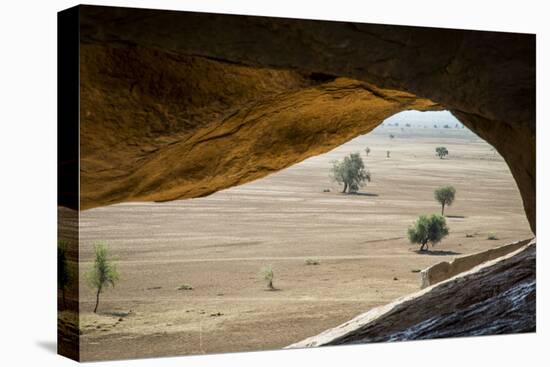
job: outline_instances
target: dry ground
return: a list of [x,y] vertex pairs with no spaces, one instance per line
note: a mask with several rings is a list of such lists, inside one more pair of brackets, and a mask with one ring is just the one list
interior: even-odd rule
[[[419,289],[419,274],[414,271],[460,254],[467,254],[532,236],[523,211],[520,195],[505,162],[484,142],[466,130],[381,127],[371,134],[357,138],[327,154],[313,158],[261,180],[220,192],[205,198],[164,203],[130,203],[81,212],[81,264],[84,271],[92,267],[93,243],[105,240],[117,260],[121,278],[116,288],[107,290],[102,296],[98,315],[93,315],[94,294],[81,275],[81,300],[82,358],[88,360],[239,351],[280,348],[339,324],[367,310]],[[439,212],[440,207],[433,199],[433,189],[449,183],[457,189],[456,202],[447,211],[451,235],[434,249],[442,252],[430,255],[415,253],[416,248],[405,239],[406,230],[419,214]],[[328,177],[329,162],[360,150],[374,180],[357,195],[342,195]],[[257,273],[268,264],[274,269],[276,291],[268,291]],[[443,144],[450,150],[449,159],[435,158],[434,149]],[[320,265],[306,266],[306,259],[318,260]],[[487,240],[489,232],[494,232],[499,240]],[[193,290],[177,290],[183,284],[191,285]],[[391,159],[386,159],[386,150],[391,150]],[[372,148],[367,158],[363,149]]]

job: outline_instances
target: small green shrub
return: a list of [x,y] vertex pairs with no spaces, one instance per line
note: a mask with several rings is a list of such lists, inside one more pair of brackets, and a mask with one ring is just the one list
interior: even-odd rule
[[93,267],[87,274],[87,279],[90,286],[96,290],[96,304],[93,312],[96,313],[98,307],[100,295],[105,288],[110,285],[110,286],[114,287],[119,278],[119,274],[115,265],[110,258],[110,256],[107,245],[102,243],[99,243],[94,246],[95,255],[95,259]]
[[187,284],[183,284],[181,285],[176,289],[179,290],[193,290],[193,287],[191,285]]
[[271,290],[275,290],[275,288],[273,284],[274,276],[274,272],[271,266],[266,266],[266,267],[261,268],[260,275],[264,281],[266,281],[268,289]]
[[71,282],[72,278],[71,274],[69,270],[69,266],[67,256],[68,243],[65,241],[59,241],[57,249],[57,280],[58,288],[61,292],[62,302],[64,308],[66,308],[66,301],[65,294],[70,282]]
[[487,239],[490,240],[498,240],[498,238],[496,234],[492,232],[490,234],[489,232]]
[[305,264],[308,265],[320,265],[320,262],[318,260],[310,259],[306,259]]

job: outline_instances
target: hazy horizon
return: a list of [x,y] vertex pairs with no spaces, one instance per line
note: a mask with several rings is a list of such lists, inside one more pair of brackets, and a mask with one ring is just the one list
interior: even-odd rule
[[409,111],[405,111],[398,113],[383,121],[382,125],[390,123],[392,124],[399,123],[399,125],[408,123],[415,127],[419,125],[422,127],[427,126],[431,127],[435,124],[442,128],[446,123],[451,127],[455,127],[456,123],[461,128],[463,124],[448,111],[428,111],[424,112],[413,110]]

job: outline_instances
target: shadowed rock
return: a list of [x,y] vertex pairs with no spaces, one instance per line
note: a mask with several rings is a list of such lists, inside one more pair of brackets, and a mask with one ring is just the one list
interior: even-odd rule
[[469,270],[478,265],[505,255],[515,251],[529,243],[531,239],[519,241],[483,251],[454,258],[452,261],[444,261],[431,266],[421,271],[421,288],[425,288],[450,278],[456,275]]
[[427,339],[445,337],[487,335],[536,331],[536,245],[533,240],[530,244],[510,254],[483,264],[473,269],[411,295],[403,297],[387,305],[375,308],[335,328],[292,345],[288,347],[293,348],[362,343]]
[[386,118],[406,109],[431,110],[441,109],[438,105],[426,99],[419,99],[406,92],[377,88],[367,83],[345,78],[320,83],[298,72],[246,67],[189,56],[178,56],[155,50],[107,48],[102,46],[82,45],[81,52],[81,202],[81,209],[127,201],[163,201],[204,196],[219,190],[259,178],[312,156],[326,152],[356,136],[370,131]]

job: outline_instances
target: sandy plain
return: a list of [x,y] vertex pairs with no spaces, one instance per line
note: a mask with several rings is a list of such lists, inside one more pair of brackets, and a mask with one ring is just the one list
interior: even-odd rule
[[[420,277],[417,271],[439,262],[532,236],[516,185],[504,160],[485,142],[466,129],[400,128],[383,126],[367,135],[359,137],[323,155],[312,158],[260,180],[216,193],[208,197],[163,203],[129,203],[88,210],[81,213],[80,252],[80,302],[81,356],[83,360],[112,359],[277,349],[324,331],[368,310],[420,289]],[[428,254],[418,254],[406,238],[407,227],[421,214],[438,213],[440,208],[433,198],[433,190],[442,185],[453,185],[457,191],[456,202],[445,210],[451,233]],[[96,294],[87,284],[83,273],[92,266],[94,242],[106,242],[118,264],[120,282],[102,294],[98,314],[92,313]],[[341,195],[341,187],[329,180],[329,163],[352,152],[360,152],[374,179],[356,195]],[[272,266],[276,291],[269,291],[258,273],[263,266]],[[447,159],[435,157],[435,147],[445,145],[451,153]],[[320,265],[306,265],[307,258],[318,261]],[[177,290],[183,285],[191,285],[193,290]],[[488,233],[494,233],[498,240],[488,240]],[[368,157],[363,149],[372,149]]]

